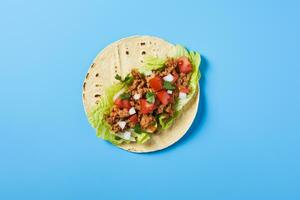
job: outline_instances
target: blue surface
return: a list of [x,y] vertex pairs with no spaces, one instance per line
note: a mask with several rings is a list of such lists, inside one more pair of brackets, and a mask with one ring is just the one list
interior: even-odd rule
[[[300,135],[299,114],[300,110],[299,19],[300,4],[295,1],[228,1],[153,1],[149,3],[126,1],[122,3],[115,1],[55,1],[2,1],[0,8],[0,85],[1,89],[0,108],[0,199],[172,199],[290,199],[300,199]],[[201,103],[196,122],[188,133],[179,143],[161,152],[140,155],[126,152],[96,138],[94,131],[89,125],[84,114],[81,98],[81,87],[86,72],[93,59],[100,50],[113,41],[133,34],[148,34],[158,36],[201,52],[203,57],[201,88]]]

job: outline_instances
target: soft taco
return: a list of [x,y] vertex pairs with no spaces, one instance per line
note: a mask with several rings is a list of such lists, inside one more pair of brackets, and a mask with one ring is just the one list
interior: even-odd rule
[[134,36],[123,39],[111,44],[98,54],[90,67],[83,84],[83,102],[88,119],[91,124],[96,130],[96,135],[123,149],[134,152],[149,152],[163,149],[171,145],[180,139],[187,131],[191,125],[195,117],[197,111],[199,99],[199,80],[201,76],[199,68],[201,59],[199,53],[194,51],[189,51],[181,45],[174,45],[159,38],[150,36]]

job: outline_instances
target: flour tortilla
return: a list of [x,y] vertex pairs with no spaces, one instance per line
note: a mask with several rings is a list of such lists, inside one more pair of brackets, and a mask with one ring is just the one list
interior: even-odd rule
[[[117,73],[123,77],[130,73],[131,69],[143,66],[144,58],[148,56],[153,56],[162,58],[166,57],[168,53],[174,46],[174,45],[162,39],[151,36],[133,36],[122,39],[111,44],[104,49],[97,55],[89,69],[83,84],[83,102],[86,114],[90,112],[96,105],[100,97],[104,92],[106,87],[108,87],[117,82],[114,77]],[[119,145],[118,147],[128,151],[140,153],[157,151],[165,148],[173,144],[181,138],[187,132],[195,117],[197,111],[199,100],[199,92],[198,90],[195,96],[184,108],[181,115],[176,120],[172,126],[166,130],[155,134],[151,134],[151,140],[145,144],[140,144],[132,143]]]

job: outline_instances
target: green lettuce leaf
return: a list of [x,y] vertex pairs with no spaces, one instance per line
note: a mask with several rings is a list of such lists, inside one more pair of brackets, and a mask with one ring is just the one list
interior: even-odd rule
[[145,132],[140,132],[142,133],[132,133],[135,138],[136,138],[136,142],[139,144],[143,144],[145,143],[151,138],[149,134]]
[[113,98],[118,92],[124,88],[124,84],[119,83],[111,86],[112,87],[107,88],[103,95],[101,96],[98,103],[92,110],[88,115],[88,119],[90,123],[96,130],[96,134],[97,136],[114,144],[120,144],[126,141],[118,136],[117,136],[111,131],[110,126],[106,121],[105,118],[105,114],[106,114],[111,111],[110,110],[113,105]]
[[167,119],[167,116],[163,114],[158,117],[158,120],[160,125],[163,130],[166,129],[167,129],[171,126],[178,115],[178,112],[175,112],[174,116],[170,118]]
[[115,135],[110,129],[110,125],[105,122],[104,122],[100,124],[97,130],[96,135],[101,138],[110,142],[116,145],[122,144],[122,143],[126,141],[120,137]]
[[144,63],[145,63],[143,67],[149,70],[154,70],[159,69],[163,67],[166,60],[167,59],[164,59],[156,57],[146,57],[144,61]]
[[166,57],[165,59],[156,57],[146,57],[144,61],[144,65],[139,68],[139,72],[145,75],[150,75],[152,74],[152,70],[156,70],[161,68],[164,67],[164,64],[166,60]]
[[88,119],[92,126],[97,129],[100,124],[102,125],[104,121],[104,115],[109,112],[113,104],[113,98],[116,93],[117,93],[124,87],[123,84],[115,84],[108,88],[107,88],[103,95],[100,98],[98,104],[94,107],[90,113],[88,113]]

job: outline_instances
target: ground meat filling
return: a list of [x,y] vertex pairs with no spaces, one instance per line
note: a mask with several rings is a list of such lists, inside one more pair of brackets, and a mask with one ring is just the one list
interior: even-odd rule
[[142,129],[147,130],[147,128],[151,128],[151,126],[155,123],[155,119],[153,115],[149,114],[147,115],[145,114],[141,116],[141,119],[140,124]]
[[[176,59],[170,58],[165,63],[163,68],[155,71],[154,70],[152,75],[146,76],[140,73],[136,70],[131,70],[131,75],[133,79],[132,83],[128,87],[128,91],[125,91],[131,95],[126,100],[126,104],[124,107],[124,100],[120,100],[116,101],[110,113],[106,116],[106,120],[111,126],[112,130],[116,133],[124,132],[126,129],[133,128],[138,125],[147,132],[153,133],[157,130],[158,126],[157,120],[157,116],[162,114],[168,117],[172,117],[174,114],[174,107],[177,99],[179,98],[180,88],[188,88],[189,82],[191,77],[191,73],[181,73],[178,67],[178,63]],[[168,103],[163,104],[158,96],[159,91],[152,89],[149,80],[155,76],[160,78],[163,82],[164,78],[169,75],[172,75],[173,79],[172,84],[175,87],[172,91],[162,88],[163,91],[168,91]],[[143,109],[143,104],[142,99],[147,99],[147,93],[154,94],[154,102],[151,103],[152,109],[149,113],[145,113]],[[126,122],[124,127],[120,126],[119,121]],[[148,101],[146,108],[148,108],[150,103]]]

